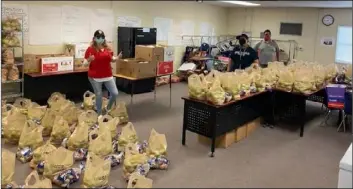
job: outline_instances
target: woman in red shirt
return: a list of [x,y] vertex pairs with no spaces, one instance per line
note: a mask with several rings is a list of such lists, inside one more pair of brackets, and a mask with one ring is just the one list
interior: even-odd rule
[[102,115],[102,85],[104,84],[110,94],[109,102],[107,108],[108,112],[112,107],[118,94],[118,90],[116,86],[115,81],[113,78],[112,71],[111,62],[115,61],[121,57],[121,52],[117,58],[113,56],[113,52],[106,43],[104,32],[98,29],[94,34],[93,40],[91,44],[87,49],[85,53],[85,57],[84,63],[89,65],[88,78],[93,88],[96,98],[96,107],[98,115]]

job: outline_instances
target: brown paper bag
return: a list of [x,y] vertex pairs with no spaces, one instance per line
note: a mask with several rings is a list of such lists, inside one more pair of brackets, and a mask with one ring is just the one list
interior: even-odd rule
[[9,69],[8,76],[8,80],[12,81],[20,79],[19,78],[19,70],[17,66],[15,65],[14,65],[10,68]]
[[3,82],[7,81],[8,75],[9,70],[6,68],[2,68],[1,71],[2,75],[1,73],[1,81]]
[[47,156],[51,153],[55,151],[57,148],[50,143],[50,141],[47,141],[45,144],[39,147],[33,151],[33,158],[30,163],[30,167],[35,168],[39,162],[44,161],[46,157]]
[[118,117],[116,117],[114,118],[108,115],[105,115],[99,118],[98,122],[99,127],[108,127],[111,133],[111,135],[112,139],[116,137],[117,133],[117,126],[118,126],[120,121]]
[[138,140],[137,134],[135,129],[132,123],[130,122],[122,128],[121,134],[118,139],[118,147],[119,151],[121,149],[123,150],[128,143],[136,143]]
[[[112,140],[110,131],[108,127],[101,127],[97,130],[93,130],[90,134],[89,136],[90,138],[88,151],[93,153],[101,157],[106,156],[112,153],[113,151],[112,144]],[[99,135],[94,139],[93,140],[93,135]]]
[[[24,188],[52,188],[52,184],[50,179],[44,177],[40,178],[37,171],[33,171],[26,177],[25,181],[25,185]],[[29,183],[31,182],[32,184]]]
[[25,115],[20,112],[20,109],[16,108],[12,108],[7,117],[3,120],[2,119],[3,126],[3,130],[5,141],[6,143],[17,144],[18,144],[19,139],[24,126],[27,119]]
[[26,147],[30,147],[33,151],[34,150],[40,146],[43,145],[43,140],[42,133],[43,127],[40,126],[35,122],[31,120],[27,120],[21,134],[19,141],[18,147],[21,149]]
[[98,115],[95,111],[91,110],[88,110],[82,113],[78,116],[78,122],[81,123],[79,122],[84,122],[88,124],[90,126],[94,125],[97,121],[98,117]]
[[53,111],[51,108],[47,108],[47,109],[41,121],[41,125],[43,126],[43,136],[50,136],[55,119],[57,112]]
[[118,117],[120,120],[120,124],[124,124],[128,122],[129,120],[129,119],[126,106],[125,104],[126,103],[122,101],[118,102],[118,100],[114,106],[113,104],[113,108],[112,106],[111,110],[107,113],[113,117]]
[[41,106],[36,103],[32,103],[28,108],[27,118],[29,119],[36,120],[40,121],[43,117],[46,111],[47,107],[48,106]]
[[127,188],[152,188],[153,182],[153,180],[145,177],[145,176],[140,175],[139,173],[135,172],[130,175],[130,179],[129,179]]
[[68,169],[73,166],[74,162],[73,152],[66,149],[62,147],[59,147],[59,148],[45,157],[44,176],[52,180],[53,176],[61,171]]
[[13,178],[15,170],[15,164],[16,158],[15,154],[11,152],[6,149],[2,149],[1,164],[1,182],[2,186],[6,186],[7,184],[11,184],[11,183],[13,180]]
[[85,110],[92,110],[94,109],[96,97],[95,94],[89,91],[86,91],[83,95],[83,106]]
[[93,188],[105,186],[108,184],[109,175],[111,170],[111,164],[109,160],[105,160],[102,158],[98,156],[93,153],[90,153],[87,158],[85,170],[83,178],[83,186],[89,188]]
[[147,152],[149,155],[159,157],[157,156],[166,155],[167,151],[167,142],[165,134],[160,134],[153,129],[152,128],[151,133],[148,142],[149,146],[148,144]]
[[70,134],[69,126],[66,120],[61,116],[56,116],[55,119],[52,131],[50,137],[49,141],[50,140],[52,144],[60,145],[64,139],[69,137],[71,133]]
[[88,148],[89,134],[88,132],[89,128],[86,122],[80,122],[77,126],[74,131],[69,138],[67,143],[68,149],[74,151],[80,148],[88,149],[86,148]]

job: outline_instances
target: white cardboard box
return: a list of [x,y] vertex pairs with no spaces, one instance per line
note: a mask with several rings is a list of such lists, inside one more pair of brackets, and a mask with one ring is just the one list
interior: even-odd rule
[[352,188],[352,142],[345,154],[342,158],[339,165],[339,173],[338,184],[338,188]]
[[41,68],[41,72],[44,73],[56,72],[63,71],[73,71],[74,69],[74,61],[73,57],[49,57],[47,58],[42,58]]

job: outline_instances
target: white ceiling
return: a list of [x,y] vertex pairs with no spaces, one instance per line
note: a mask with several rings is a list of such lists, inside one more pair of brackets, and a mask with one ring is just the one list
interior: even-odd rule
[[[352,8],[352,1],[246,1],[253,3],[260,4],[260,6],[254,6],[257,7],[300,7],[305,8],[303,7],[310,8]],[[203,3],[211,4],[220,6],[229,7],[255,7],[253,6],[245,6],[228,3],[219,1],[203,1]]]

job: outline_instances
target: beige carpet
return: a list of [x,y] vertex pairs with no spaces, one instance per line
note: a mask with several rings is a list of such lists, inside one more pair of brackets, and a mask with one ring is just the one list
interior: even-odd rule
[[[332,126],[324,127],[319,127],[319,122],[323,119],[321,114],[320,105],[309,104],[309,114],[313,117],[306,125],[304,137],[299,138],[299,130],[287,129],[281,126],[274,129],[259,127],[251,136],[240,142],[232,145],[226,149],[217,149],[214,158],[208,158],[209,147],[198,143],[195,134],[187,132],[186,146],[181,146],[181,139],[183,104],[181,97],[187,94],[187,86],[181,83],[173,85],[172,108],[169,108],[169,90],[168,86],[157,87],[157,101],[153,103],[153,93],[134,95],[134,105],[128,107],[131,120],[135,126],[141,141],[148,138],[151,128],[155,128],[158,132],[167,134],[168,146],[168,153],[171,164],[168,171],[152,171],[148,176],[154,180],[154,187],[174,188],[179,187],[208,187],[289,187],[337,187],[339,162],[352,140],[352,135],[348,133],[337,133],[333,123],[337,120],[337,116],[332,117]],[[16,165],[15,181],[19,184],[23,184],[25,178],[30,172],[29,164],[22,164],[17,160]],[[126,183],[122,179],[122,170],[120,166],[111,172],[109,183],[116,187],[126,187]],[[120,94],[119,98],[129,103],[131,97],[125,94]],[[16,147],[4,146],[14,151]],[[79,187],[78,183],[71,187]]]

